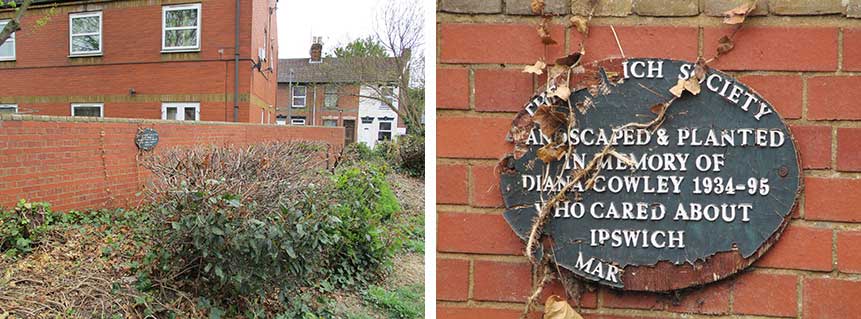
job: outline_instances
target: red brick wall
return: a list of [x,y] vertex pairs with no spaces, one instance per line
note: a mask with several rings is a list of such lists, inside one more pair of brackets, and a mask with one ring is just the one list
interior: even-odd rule
[[[77,3],[57,5],[45,26],[37,27],[35,21],[49,15],[50,5],[32,6],[22,21],[22,30],[16,32],[16,61],[0,63],[0,78],[16,80],[5,84],[0,93],[0,103],[17,103],[24,114],[70,116],[70,102],[104,102],[105,116],[111,117],[114,110],[136,118],[160,118],[160,114],[129,112],[128,107],[146,109],[160,106],[162,102],[213,102],[206,107],[218,110],[201,109],[202,114],[217,114],[203,120],[233,121],[234,67],[233,63],[235,2],[231,0],[208,0],[201,2],[201,47],[199,52],[183,53],[161,53],[162,5],[196,2],[166,1],[108,1],[83,5]],[[274,0],[242,0],[240,31],[240,66],[239,70],[240,122],[259,122],[261,110],[275,104],[276,66],[266,77],[249,67],[264,39],[268,7],[276,5]],[[69,13],[101,10],[103,19],[102,36],[103,55],[95,57],[69,57]],[[12,10],[0,11],[0,20],[15,15]],[[277,36],[277,28],[273,18],[270,35]],[[270,57],[277,57],[277,44],[275,49],[267,52]],[[65,104],[64,108],[57,108],[50,104]],[[137,93],[134,97],[129,92],[133,87]]]
[[[20,199],[51,202],[58,210],[110,207],[128,207],[138,203],[135,193],[141,190],[149,175],[148,171],[138,165],[141,159],[177,146],[208,145],[240,145],[270,141],[282,141],[301,140],[326,142],[336,150],[344,146],[343,128],[302,127],[204,122],[188,122],[115,119],[100,120],[92,119],[39,117],[3,114],[0,118],[0,206],[9,207]],[[135,136],[139,128],[154,128],[159,134],[160,141],[153,152],[140,152],[134,143]]]
[[[861,73],[861,21],[837,15],[822,17],[816,15],[829,12],[858,17],[860,8],[845,8],[830,1],[759,1],[761,7],[754,13],[765,17],[750,18],[736,37],[735,48],[712,65],[733,75],[763,94],[789,123],[800,148],[806,186],[794,218],[774,248],[747,270],[731,278],[673,295],[621,292],[600,288],[581,297],[584,318],[680,318],[680,312],[728,317],[858,318],[857,296],[861,296],[861,173]],[[555,13],[550,31],[559,44],[544,48],[535,30],[540,18],[529,15],[529,0],[484,1],[441,0],[437,20],[437,165],[437,218],[438,222],[437,271],[437,309],[439,318],[517,318],[532,287],[530,265],[523,255],[524,246],[502,218],[502,202],[494,165],[513,146],[504,140],[516,111],[520,110],[542,80],[520,71],[542,57],[547,62],[578,48],[583,36],[567,25],[571,14],[581,12],[586,1],[546,1],[548,10]],[[720,36],[728,32],[717,15],[734,5],[725,1],[600,1],[586,41],[586,61],[620,55],[609,25],[614,26],[626,56],[671,58],[695,61],[698,55],[712,56]],[[564,296],[557,282],[552,283],[550,290]],[[778,17],[799,14],[814,17]]]

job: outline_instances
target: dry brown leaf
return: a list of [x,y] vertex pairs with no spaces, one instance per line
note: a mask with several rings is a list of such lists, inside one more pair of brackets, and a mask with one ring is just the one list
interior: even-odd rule
[[569,19],[571,26],[575,28],[578,32],[585,36],[588,34],[588,19],[584,17],[580,16],[574,16]]
[[732,50],[734,48],[734,44],[729,36],[725,35],[719,39],[717,49],[717,55],[721,55]]
[[542,319],[583,319],[583,317],[579,314],[564,300],[560,297],[556,295],[550,295],[545,302],[545,312]]
[[555,64],[559,65],[563,65],[568,67],[572,67],[573,66],[578,65],[582,57],[582,52],[575,52],[566,56],[558,58],[555,60]]
[[525,144],[529,137],[531,131],[533,127],[533,117],[525,110],[521,110],[516,116],[513,121],[512,126],[509,133],[512,142],[516,145],[521,144]]
[[659,114],[664,111],[665,108],[667,107],[666,104],[662,103],[658,103],[650,107],[650,111],[655,114]]
[[685,89],[685,84],[686,80],[682,79],[678,79],[676,85],[675,85],[669,89],[669,92],[673,94],[673,95],[680,98]]
[[559,85],[553,90],[548,90],[548,96],[555,97],[557,97],[563,100],[567,101],[569,98],[571,94],[571,92],[570,88],[566,85]]
[[544,162],[548,163],[562,159],[566,155],[567,148],[564,144],[556,143],[550,143],[538,149],[535,155]]
[[544,44],[549,45],[555,44],[557,43],[554,39],[553,40],[548,27],[550,19],[549,17],[544,17],[539,24],[537,30],[539,36]]
[[533,13],[539,15],[543,14],[545,6],[545,1],[543,0],[532,0],[531,3],[531,9]]
[[701,89],[699,81],[693,75],[686,80],[684,82],[684,89],[686,90],[694,95],[698,95],[700,93]]
[[540,126],[541,133],[548,137],[552,138],[559,128],[567,126],[567,115],[562,112],[556,111],[554,106],[550,105],[542,105],[537,109],[533,118],[534,122]]
[[569,68],[567,66],[559,64],[555,64],[550,68],[548,76],[552,79],[556,79],[560,77],[564,74],[567,73]]
[[724,17],[725,17],[723,23],[732,25],[744,23],[747,15],[751,12],[756,8],[756,0],[749,0],[748,2],[738,6],[739,7],[734,8],[723,13]]
[[531,73],[539,75],[543,74],[543,70],[546,66],[546,63],[540,60],[533,65],[524,67],[524,68],[522,72],[527,73]]

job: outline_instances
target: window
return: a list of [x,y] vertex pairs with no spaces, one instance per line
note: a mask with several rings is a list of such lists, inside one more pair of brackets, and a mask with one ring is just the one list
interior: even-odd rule
[[[0,61],[8,61],[16,59],[15,50],[15,33],[13,32],[10,36],[0,47]],[[2,30],[10,20],[0,20],[0,30]]]
[[0,104],[0,113],[17,113],[18,108],[16,104]]
[[337,125],[337,120],[333,119],[324,119],[323,122],[323,126],[330,127],[336,127]]
[[336,86],[332,85],[327,85],[325,89],[325,93],[324,106],[326,107],[333,108],[337,107],[338,97],[338,91]]
[[374,118],[372,117],[362,117],[361,120],[362,124],[369,124],[373,123]]
[[70,55],[97,55],[102,53],[102,12],[88,12],[80,13],[70,14],[69,25],[70,23]]
[[71,104],[71,116],[97,117],[103,117],[103,104],[85,103],[78,104]]
[[[397,104],[395,90],[393,86],[384,86],[380,88],[381,96],[388,100],[391,105],[397,107]],[[379,101],[379,110],[389,110],[391,109],[384,101]]]
[[304,108],[306,104],[306,86],[294,86],[292,89],[292,107],[297,108]]
[[199,121],[199,103],[163,103],[162,108],[162,119],[165,120],[194,121]]
[[293,117],[291,117],[290,125],[305,125],[306,123],[306,121],[305,117],[295,116]]
[[162,51],[196,51],[200,49],[200,31],[201,19],[200,14],[201,4],[188,4],[184,5],[167,6],[163,7],[163,36]]
[[276,124],[279,125],[286,125],[287,119],[287,117],[283,115],[277,115],[276,118]]
[[379,124],[378,139],[378,141],[389,140],[391,140],[392,136],[392,122],[388,121],[383,121],[381,120]]

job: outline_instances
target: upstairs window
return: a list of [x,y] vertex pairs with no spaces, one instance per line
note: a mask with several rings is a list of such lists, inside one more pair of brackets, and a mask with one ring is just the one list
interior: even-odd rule
[[292,108],[304,108],[306,105],[306,86],[302,86],[296,85],[298,86],[293,86],[292,91]]
[[18,109],[18,106],[15,104],[0,104],[0,113],[17,113]]
[[[10,36],[0,47],[0,61],[10,61],[16,59],[15,50],[15,33],[13,32]],[[10,20],[0,20],[0,31],[4,28],[9,21]]]
[[332,85],[327,85],[325,88],[325,93],[324,106],[329,108],[333,108],[337,107],[338,97],[338,90],[336,86]]
[[183,5],[167,6],[163,7],[163,51],[196,51],[200,49],[200,29],[201,21],[200,14],[201,4],[189,4]]
[[70,55],[97,55],[102,53],[102,12],[88,12],[80,13],[70,14]]
[[103,104],[89,103],[77,103],[71,105],[71,116],[96,117],[103,117]]
[[[397,109],[397,105],[395,89],[393,86],[383,86],[380,88],[381,98],[387,100],[393,106]],[[392,110],[387,103],[381,100],[379,103],[379,110]]]

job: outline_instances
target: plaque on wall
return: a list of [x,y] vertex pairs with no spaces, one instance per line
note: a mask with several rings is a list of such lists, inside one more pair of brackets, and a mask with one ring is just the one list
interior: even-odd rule
[[694,74],[696,63],[672,60],[628,58],[599,61],[571,71],[568,101],[542,93],[532,98],[514,120],[509,138],[516,147],[500,164],[500,185],[505,205],[505,218],[518,236],[528,241],[537,217],[546,204],[547,222],[539,229],[541,241],[532,252],[537,259],[550,251],[556,264],[583,279],[624,290],[661,291],[680,289],[722,279],[754,263],[778,238],[789,220],[801,188],[800,162],[791,133],[771,103],[735,78],[714,69],[700,68],[698,94],[683,92],[678,98],[669,90]]
[[144,128],[138,130],[135,140],[135,143],[139,149],[146,151],[152,150],[159,142],[159,137],[158,132],[151,128]]

